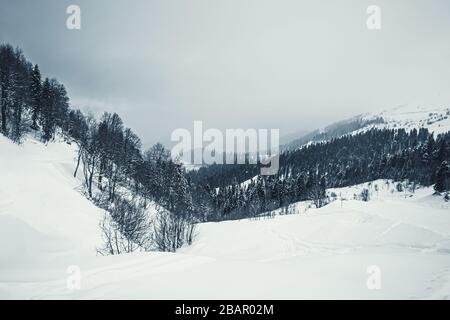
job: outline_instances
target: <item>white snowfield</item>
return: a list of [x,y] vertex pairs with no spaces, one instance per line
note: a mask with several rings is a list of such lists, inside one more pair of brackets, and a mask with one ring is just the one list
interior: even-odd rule
[[[330,190],[345,200],[337,200],[320,209],[309,208],[304,202],[292,206],[298,214],[277,216],[272,219],[206,223],[199,226],[199,234],[194,244],[175,253],[142,252],[117,256],[97,256],[95,248],[101,244],[99,221],[104,213],[79,193],[80,181],[73,178],[75,147],[62,143],[52,143],[47,146],[30,139],[18,147],[0,135],[0,299],[279,299],[311,299],[315,298],[336,299],[399,299],[445,299],[450,297],[450,207],[441,197],[432,196],[432,188],[418,189],[415,193],[391,191],[395,186],[384,181],[375,181],[370,185]],[[367,202],[353,200],[353,194],[359,193],[364,186],[371,190],[371,200]],[[81,271],[78,283],[77,270]]]
[[408,105],[406,104],[385,110],[379,113],[370,113],[362,116],[363,119],[372,119],[378,117],[382,117],[385,122],[381,124],[369,125],[364,128],[354,131],[353,134],[366,131],[372,128],[385,129],[393,129],[404,128],[407,132],[414,129],[418,130],[421,128],[425,128],[434,133],[435,137],[439,134],[450,131],[450,106],[434,105],[429,105],[425,106],[419,105]]

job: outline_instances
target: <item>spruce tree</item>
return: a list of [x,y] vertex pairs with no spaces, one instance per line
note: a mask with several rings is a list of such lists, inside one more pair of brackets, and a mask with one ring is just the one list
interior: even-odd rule
[[32,128],[37,131],[38,127],[38,121],[41,111],[42,86],[41,74],[38,65],[36,64],[33,69],[31,75],[31,83],[30,87],[31,97],[32,124]]
[[436,179],[434,189],[438,192],[442,192],[450,190],[450,169],[449,165],[447,161],[443,161],[440,166],[436,173],[435,178]]

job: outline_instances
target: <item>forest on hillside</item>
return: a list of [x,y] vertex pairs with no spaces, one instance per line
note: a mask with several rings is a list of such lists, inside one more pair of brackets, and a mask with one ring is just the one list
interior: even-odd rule
[[[429,186],[434,185],[438,193],[450,190],[450,133],[441,134],[436,137],[425,128],[408,132],[403,129],[373,129],[353,135],[347,135],[324,142],[309,145],[293,151],[285,151],[280,156],[280,167],[278,173],[272,176],[259,176],[244,184],[235,177],[234,182],[226,186],[221,185],[225,174],[228,180],[233,172],[220,165],[214,165],[187,173],[189,179],[209,190],[213,200],[210,220],[233,219],[256,216],[299,201],[312,200],[317,207],[327,204],[325,188],[344,187],[378,179],[392,179],[396,181],[408,180],[413,185]],[[254,168],[246,171],[255,172]]]
[[[74,176],[81,175],[84,182],[83,186],[85,195],[98,206],[104,209],[108,214],[102,224],[105,240],[105,248],[101,249],[102,253],[111,254],[133,251],[137,248],[173,251],[192,240],[194,224],[194,209],[187,179],[180,163],[172,161],[170,154],[161,144],[157,144],[146,150],[142,150],[140,138],[130,129],[126,127],[118,114],[105,113],[98,119],[79,110],[71,108],[65,87],[55,79],[42,76],[38,65],[32,65],[25,57],[21,49],[5,44],[0,46],[0,88],[1,94],[0,109],[1,133],[19,145],[30,133],[46,144],[59,136],[78,146],[78,154],[75,160]],[[149,224],[146,209],[150,200],[156,202],[160,208],[159,223]]]

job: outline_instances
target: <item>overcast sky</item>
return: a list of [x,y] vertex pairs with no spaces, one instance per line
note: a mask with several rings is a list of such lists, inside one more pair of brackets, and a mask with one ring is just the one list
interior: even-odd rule
[[[441,103],[450,105],[450,1],[351,0],[152,0],[139,1],[99,0],[0,0],[0,41],[21,47],[32,62],[39,64],[44,75],[55,77],[66,85],[72,104],[99,114],[103,111],[118,112],[129,127],[139,134],[146,146],[157,141],[169,142],[172,130],[179,128],[192,129],[194,120],[203,120],[206,127],[225,128],[280,128],[282,135],[297,131],[310,130],[359,113],[407,103],[414,104]],[[71,4],[80,5],[82,13],[82,30],[66,30],[66,7]],[[366,28],[366,8],[372,4],[380,5],[382,29],[377,32]]]

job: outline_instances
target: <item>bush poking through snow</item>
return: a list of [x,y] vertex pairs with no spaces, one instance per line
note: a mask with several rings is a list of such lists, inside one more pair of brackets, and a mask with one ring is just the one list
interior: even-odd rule
[[151,236],[150,238],[151,225],[146,210],[141,204],[121,198],[117,198],[114,202],[109,211],[105,213],[105,216],[100,225],[104,242],[104,246],[96,251],[103,255],[112,255],[133,252],[137,250],[146,250],[150,246]]
[[366,188],[365,188],[361,191],[360,198],[361,200],[366,202],[370,200],[370,194],[368,189]]
[[196,225],[190,216],[185,216],[172,213],[164,209],[160,209],[155,219],[151,236],[152,241],[152,245],[156,250],[168,252],[174,252],[186,244],[191,244],[196,236]]
[[149,219],[145,206],[134,200],[128,200],[121,198],[117,198],[114,203],[105,214],[104,218],[100,224],[104,243],[103,247],[97,250],[100,255],[113,255],[138,251],[147,251],[154,250],[168,252],[173,252],[185,245],[190,245],[193,241],[196,235],[196,225],[193,218],[189,215],[175,214],[161,208],[152,220]]

